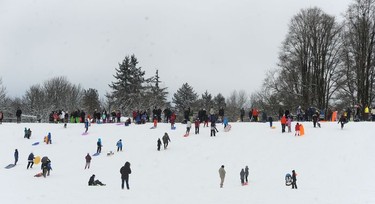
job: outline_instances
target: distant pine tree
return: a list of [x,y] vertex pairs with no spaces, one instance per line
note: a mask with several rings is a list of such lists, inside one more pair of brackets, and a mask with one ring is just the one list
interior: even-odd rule
[[172,102],[174,103],[177,110],[183,111],[187,108],[194,106],[195,102],[196,103],[198,96],[194,91],[192,87],[187,83],[184,83],[181,88],[180,87],[174,95],[173,94]]

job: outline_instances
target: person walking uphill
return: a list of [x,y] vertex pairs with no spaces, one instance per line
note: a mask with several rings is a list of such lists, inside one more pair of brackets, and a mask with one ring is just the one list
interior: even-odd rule
[[165,149],[168,147],[168,143],[171,142],[171,141],[168,134],[166,132],[162,138],[164,146],[164,150]]
[[126,182],[126,186],[129,191],[129,174],[131,174],[130,162],[126,162],[124,166],[120,168],[121,177],[122,181],[121,188],[124,189],[124,182]]
[[30,166],[31,169],[34,163],[34,160],[35,158],[33,153],[30,153],[28,157],[28,163],[27,168],[28,170]]
[[241,185],[245,185],[245,173],[244,169],[241,169],[240,174]]
[[226,172],[224,168],[224,166],[223,164],[219,170],[219,175],[221,180],[220,184],[220,188],[224,187],[223,186],[224,181]]

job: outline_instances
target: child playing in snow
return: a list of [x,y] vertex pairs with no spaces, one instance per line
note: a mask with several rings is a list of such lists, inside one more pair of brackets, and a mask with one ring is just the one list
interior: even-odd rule
[[298,136],[296,135],[300,136],[300,125],[298,122],[295,126],[295,136]]

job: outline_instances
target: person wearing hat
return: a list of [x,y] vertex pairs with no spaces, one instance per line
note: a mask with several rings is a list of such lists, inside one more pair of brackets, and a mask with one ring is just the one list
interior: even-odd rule
[[223,186],[224,181],[226,172],[224,168],[224,166],[223,164],[219,170],[219,175],[221,180],[220,184],[220,188],[224,187]]
[[122,166],[120,170],[122,183],[121,186],[123,190],[124,188],[124,182],[126,182],[126,186],[129,191],[129,174],[131,174],[130,163],[128,162],[127,161],[123,167]]

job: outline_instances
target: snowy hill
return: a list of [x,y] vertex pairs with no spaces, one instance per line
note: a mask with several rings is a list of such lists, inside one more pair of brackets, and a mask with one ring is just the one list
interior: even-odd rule
[[[0,168],[0,181],[4,182],[1,200],[5,203],[21,203],[38,204],[46,202],[51,203],[158,203],[190,204],[201,203],[227,204],[232,203],[326,203],[354,204],[375,203],[375,166],[374,162],[375,150],[374,122],[348,123],[342,131],[337,123],[322,123],[322,128],[313,128],[311,123],[304,123],[306,135],[302,137],[295,137],[293,133],[281,133],[280,124],[275,122],[276,129],[270,129],[267,123],[232,123],[232,130],[224,133],[222,125],[218,125],[219,132],[216,137],[209,137],[210,129],[201,125],[200,135],[193,135],[194,127],[189,137],[182,137],[185,131],[185,125],[177,124],[177,130],[170,130],[170,124],[158,124],[157,129],[150,129],[152,124],[126,126],[114,124],[92,124],[87,135],[81,135],[84,131],[84,124],[68,124],[68,128],[64,129],[62,124],[23,124],[5,123],[0,125],[1,140],[0,149],[0,164],[4,166],[14,162],[13,154],[16,147],[19,152],[19,163],[12,169]],[[50,177],[33,177],[40,171],[40,164],[31,169],[26,169],[28,156],[31,152],[39,156],[48,156],[52,162],[52,171]],[[122,190],[119,170],[127,160],[131,163],[130,190]],[[102,155],[93,157],[90,170],[84,169],[86,153],[96,153],[96,142],[99,137],[103,143]],[[292,190],[290,186],[285,186],[284,178],[286,173],[290,173],[294,168],[297,173],[298,190]],[[157,151],[156,142],[166,131],[172,140],[167,150]],[[250,171],[249,186],[241,186],[239,173],[248,164]],[[107,186],[88,186],[87,182],[92,173]],[[218,170],[224,164],[227,172],[223,188],[219,188],[220,180]],[[107,157],[106,152],[116,150],[116,143],[120,138],[123,142],[123,151]],[[52,144],[43,144],[43,138],[50,131],[52,135]],[[30,140],[23,138],[25,126],[33,131]],[[40,142],[39,146],[31,146],[35,142]]]

